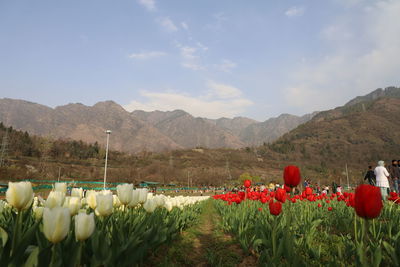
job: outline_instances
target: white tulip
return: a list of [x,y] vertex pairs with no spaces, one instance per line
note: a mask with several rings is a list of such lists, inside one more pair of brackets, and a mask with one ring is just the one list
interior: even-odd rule
[[81,188],[73,188],[71,192],[71,197],[79,197],[81,199],[83,196],[83,189]]
[[153,199],[149,199],[144,203],[143,207],[146,211],[146,212],[150,213],[154,212],[154,211],[157,207],[156,201]]
[[20,182],[12,183],[14,182],[9,182],[9,184],[8,188],[6,192],[6,198],[8,203],[19,211],[22,210],[28,209],[31,205],[33,200],[34,195],[31,184],[30,182]]
[[165,210],[166,209],[169,211],[171,211],[173,207],[172,202],[168,200],[164,203]]
[[146,202],[148,195],[148,189],[146,188],[142,188],[144,189],[136,189],[139,190],[139,203],[143,204],[144,203]]
[[64,202],[64,207],[66,207],[70,210],[71,216],[72,216],[76,215],[81,207],[81,199],[78,197],[66,197],[65,204]]
[[55,183],[54,186],[54,191],[62,192],[62,193],[66,194],[67,190],[67,184],[65,183]]
[[48,240],[54,244],[58,243],[64,239],[67,235],[69,231],[70,227],[70,222],[71,218],[70,213],[68,208],[60,207],[55,207],[51,209],[47,208],[44,208],[43,215],[43,231],[45,236]]
[[96,207],[96,197],[98,193],[99,192],[97,192],[93,190],[89,190],[88,192],[87,190],[86,197],[86,202],[89,206],[90,208],[95,209]]
[[101,217],[107,216],[111,214],[113,210],[113,196],[109,194],[98,194],[96,197],[97,206],[96,209],[96,215],[103,216]]
[[138,205],[139,203],[139,196],[140,192],[137,188],[136,190],[133,190],[132,193],[132,199],[130,203],[127,205],[130,207],[134,207]]
[[160,207],[164,206],[165,201],[165,197],[162,195],[157,195],[154,197],[154,201],[155,201],[157,206]]
[[130,203],[132,199],[133,184],[125,184],[121,185],[118,185],[117,188],[117,194],[120,201],[123,205],[126,205]]
[[80,241],[84,241],[89,238],[92,234],[95,228],[95,223],[94,216],[93,212],[88,215],[85,213],[79,213],[79,214],[75,216],[75,232],[76,240]]
[[60,191],[51,191],[48,196],[44,206],[48,208],[50,208],[59,207],[63,205],[65,198],[65,193],[64,193]]

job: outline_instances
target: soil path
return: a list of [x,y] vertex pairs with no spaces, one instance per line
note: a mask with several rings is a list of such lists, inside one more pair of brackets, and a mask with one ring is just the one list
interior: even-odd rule
[[198,224],[184,231],[178,239],[172,243],[159,249],[151,258],[148,266],[194,266],[198,267],[213,266],[257,266],[257,261],[253,256],[245,255],[240,247],[232,237],[222,232],[218,226],[220,218],[213,204],[213,200],[209,200],[205,205],[200,216],[200,220]]

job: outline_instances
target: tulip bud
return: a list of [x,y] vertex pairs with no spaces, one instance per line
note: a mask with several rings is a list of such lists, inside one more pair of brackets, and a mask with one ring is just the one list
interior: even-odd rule
[[154,211],[157,207],[156,201],[153,199],[149,199],[144,203],[143,207],[146,211],[146,212],[150,213],[154,212]]
[[45,203],[45,207],[50,208],[59,207],[63,205],[65,198],[65,193],[58,191],[51,191],[49,194],[47,199]]
[[137,189],[139,190],[139,203],[143,204],[144,203],[146,202],[148,195],[148,190],[145,188],[141,189]]
[[95,209],[96,207],[96,195],[98,194],[97,192],[93,190],[89,190],[88,192],[87,190],[86,197],[86,202],[89,206],[90,208]]
[[19,211],[22,210],[28,209],[31,205],[33,200],[34,195],[31,184],[30,182],[20,182],[12,183],[14,182],[9,182],[9,186],[6,192],[6,198],[8,203]]
[[65,194],[66,194],[67,190],[67,184],[65,183],[55,183],[54,187],[54,191],[61,192]]
[[66,197],[65,204],[64,202],[64,207],[66,207],[70,210],[71,216],[72,216],[76,215],[81,207],[81,201],[79,197]]
[[54,244],[59,242],[63,240],[67,235],[69,231],[71,218],[70,213],[68,208],[60,207],[55,207],[51,209],[47,208],[44,208],[43,215],[43,231],[45,236],[48,240]]
[[103,216],[101,217],[107,216],[111,214],[113,210],[113,196],[109,194],[98,194],[96,197],[97,206],[96,209],[96,215]]
[[121,203],[117,195],[113,195],[113,207],[116,208],[120,207],[121,205]]
[[130,203],[132,199],[133,184],[124,184],[122,185],[118,185],[117,187],[117,191],[118,197],[120,201],[123,205],[126,205]]
[[43,214],[44,207],[37,207],[33,209],[35,219],[38,221],[42,218]]
[[89,238],[92,234],[95,228],[95,223],[94,216],[93,212],[88,215],[85,213],[79,213],[79,214],[75,216],[75,232],[76,240],[80,241],[84,241]]
[[81,188],[73,188],[71,192],[71,197],[79,197],[81,199],[83,196],[83,189]]

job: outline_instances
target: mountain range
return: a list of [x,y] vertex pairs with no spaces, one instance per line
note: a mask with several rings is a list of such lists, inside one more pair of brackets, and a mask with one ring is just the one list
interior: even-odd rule
[[91,143],[96,142],[104,145],[106,128],[112,130],[110,145],[112,149],[128,152],[149,151],[159,152],[169,150],[199,147],[214,148],[238,148],[270,142],[312,118],[316,113],[306,115],[302,117],[286,114],[260,122],[244,117],[212,119],[195,117],[183,110],[146,112],[138,110],[131,112],[126,111],[123,107],[112,101],[100,102],[92,106],[88,106],[81,104],[70,104],[53,108],[22,100],[3,98],[0,102],[0,121],[19,130],[27,131],[32,134],[54,138],[80,140]]

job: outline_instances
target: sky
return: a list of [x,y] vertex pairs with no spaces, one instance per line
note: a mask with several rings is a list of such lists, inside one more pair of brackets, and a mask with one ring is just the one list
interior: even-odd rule
[[400,85],[400,0],[281,0],[277,1],[251,0],[83,0],[0,0],[0,97],[22,99],[54,107],[71,103],[95,104],[100,101],[113,100],[129,111],[139,109],[149,111],[182,109],[195,116],[211,118],[245,116],[261,121],[285,113],[300,115],[319,110],[325,110],[342,105],[356,96],[366,94],[377,88]]

